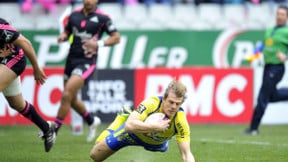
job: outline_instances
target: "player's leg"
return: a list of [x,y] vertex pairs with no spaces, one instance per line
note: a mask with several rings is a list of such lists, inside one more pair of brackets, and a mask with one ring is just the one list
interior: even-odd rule
[[282,73],[281,75],[281,68],[279,69],[276,66],[276,69],[274,69],[274,66],[269,66],[265,65],[263,74],[262,83],[258,96],[257,101],[257,103],[253,113],[250,125],[250,127],[243,132],[246,134],[256,135],[259,133],[258,129],[263,116],[264,116],[265,111],[267,106],[270,101],[271,97],[276,90],[276,86],[281,79],[283,75]]
[[38,126],[42,131],[44,133],[43,136],[45,147],[45,151],[48,152],[51,148],[56,140],[55,129],[54,123],[49,123],[44,120],[36,111],[33,105],[24,100],[24,99],[21,92],[21,84],[20,79],[18,76],[8,87],[3,90],[3,93],[5,97],[8,102],[10,107],[14,109]]
[[99,162],[103,161],[117,151],[124,147],[131,145],[137,145],[137,143],[129,136],[127,132],[125,132],[125,125],[123,124],[117,130],[113,132],[103,140],[95,144],[90,153],[90,157],[95,161],[93,162]]
[[20,77],[18,77],[16,73],[6,66],[2,64],[0,64],[0,76],[6,76],[0,78],[0,83],[1,89],[0,89],[3,93],[10,106],[10,107],[14,109],[33,122],[44,132],[48,132],[49,126],[46,121],[43,120],[34,109],[33,105],[24,100],[21,90],[21,84]]
[[268,82],[264,81],[260,89],[257,100],[257,104],[256,105],[253,113],[252,116],[250,124],[250,127],[243,131],[244,134],[256,135],[259,133],[258,130],[258,128],[260,124],[262,118],[264,114],[266,108],[269,101],[269,91],[270,91],[268,87],[267,88],[267,83]]
[[270,103],[271,102],[287,101],[288,99],[288,88],[280,88],[282,89],[277,89],[277,90],[271,97]]
[[22,115],[26,118],[33,122],[36,125],[42,130],[43,134],[41,134],[42,139],[43,138],[46,152],[49,152],[56,140],[55,124],[54,122],[46,121],[38,114],[33,105],[23,99],[22,94],[17,94],[19,95],[11,96],[5,96],[10,106],[11,107],[16,110]]
[[[0,78],[0,90],[1,92],[7,87],[17,78],[17,74],[16,74],[10,69],[5,65],[4,64],[0,64],[0,76],[3,76],[1,77]],[[4,76],[6,77],[3,77]]]
[[[93,116],[86,108],[82,100],[78,99],[75,99],[72,107],[73,107],[76,112],[81,115],[84,120],[88,124],[89,128],[89,130],[87,138],[87,142],[89,142],[93,141],[96,135],[97,126],[101,123],[101,119],[96,116]],[[78,65],[76,69],[80,70],[80,68],[82,72],[81,77],[83,80],[83,85],[87,84],[90,79],[95,75],[92,74],[95,74],[96,65],[92,63],[88,67],[86,63],[86,65]],[[75,74],[78,75],[78,73]]]
[[277,90],[277,85],[280,81],[282,78],[284,74],[284,65],[271,65],[273,66],[267,65],[264,68],[264,72],[262,82],[262,86],[261,86],[257,102],[252,119],[250,130],[257,130],[258,132],[258,128],[260,124],[261,120],[264,115],[266,108],[271,99]]
[[123,115],[117,114],[117,115],[112,123],[100,134],[96,140],[96,143],[98,143],[102,141],[109,135],[116,130],[127,120],[128,116],[129,115]]
[[26,118],[28,119],[37,125],[44,133],[48,131],[49,130],[49,126],[47,122],[41,117],[40,116],[36,111],[33,105],[28,102],[24,100],[22,95],[21,93],[16,95],[10,96],[5,96],[11,108],[15,109],[17,111]]
[[119,113],[117,113],[117,115],[113,122],[109,125],[107,129],[110,130],[114,131],[118,129],[119,129],[119,127],[123,125],[124,121],[125,123],[132,111],[131,108],[127,106],[123,106]]
[[125,106],[124,105],[119,113],[118,112],[113,122],[100,134],[96,140],[96,144],[97,143],[101,141],[107,137],[109,135],[120,127],[127,119],[132,111],[130,107]]
[[110,149],[105,140],[102,140],[102,141],[94,145],[90,152],[90,156],[94,161],[95,162],[101,162],[108,158],[110,156],[114,153],[117,152]]
[[[51,148],[56,140],[54,123],[44,121],[36,111],[33,105],[24,100],[21,89],[21,83],[19,75],[24,71],[26,64],[26,60],[24,56],[22,59],[18,60],[17,61],[12,58],[6,58],[5,57],[6,61],[2,62],[4,64],[0,64],[0,76],[6,76],[4,77],[0,77],[0,91],[2,91],[11,108],[15,109],[16,110],[25,117],[30,120],[38,126],[42,131],[44,133],[43,136],[45,147],[45,151],[48,152]],[[11,60],[15,63],[11,66],[3,65],[10,62]]]
[[64,89],[62,93],[62,96],[60,106],[58,110],[58,111],[55,122],[56,124],[56,132],[58,132],[58,131],[62,125],[64,120],[68,113],[71,107],[72,100],[76,98],[78,91],[83,85],[84,83],[83,79],[78,75],[72,75],[68,80],[64,82]]
[[94,116],[86,109],[84,104],[83,101],[80,100],[76,98],[72,100],[72,107],[77,113],[81,115],[84,120],[88,124],[89,128],[89,130],[86,141],[89,142],[93,141],[96,135],[97,128],[100,123],[101,125],[101,119],[96,116]]
[[285,67],[281,65],[275,65],[274,73],[275,73],[273,77],[274,77],[275,83],[274,82],[275,86],[275,90],[271,96],[270,97],[270,102],[272,102],[287,101],[288,99],[288,88],[284,88],[276,89],[276,85],[278,85],[278,84],[282,79],[284,75],[285,71]]

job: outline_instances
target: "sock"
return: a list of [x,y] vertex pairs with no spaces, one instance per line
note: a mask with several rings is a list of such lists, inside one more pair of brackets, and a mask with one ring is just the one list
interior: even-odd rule
[[58,131],[63,124],[64,121],[65,120],[58,117],[57,116],[55,122],[54,120],[55,124],[55,128],[56,126],[55,132],[58,133]]
[[83,118],[87,123],[89,125],[93,124],[94,120],[94,118],[87,110],[85,113],[84,112],[82,116]]
[[35,110],[35,109],[32,104],[31,104],[26,101],[25,102],[26,104],[24,110],[20,112],[24,117],[28,119],[34,123],[45,133],[49,130],[49,124],[41,117],[40,116]]
[[96,140],[96,144],[97,143],[103,140],[104,139],[114,131],[118,129],[127,119],[129,115],[127,114],[123,114],[121,115],[117,114],[116,118],[114,120],[108,127],[108,128],[101,133]]

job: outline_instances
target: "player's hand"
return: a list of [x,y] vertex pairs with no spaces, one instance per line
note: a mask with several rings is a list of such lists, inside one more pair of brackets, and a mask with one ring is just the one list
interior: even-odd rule
[[94,56],[97,52],[97,50],[98,46],[96,41],[92,38],[93,39],[82,40],[82,47],[84,51],[85,57],[90,58]]
[[47,77],[43,70],[41,68],[38,68],[34,69],[34,78],[37,83],[42,85],[43,83],[44,85],[46,78],[47,80]]
[[158,122],[152,123],[154,128],[156,128],[154,130],[158,132],[162,132],[167,130],[169,128],[170,124],[170,120],[168,119],[159,119]]
[[96,41],[93,39],[89,39],[85,40],[82,40],[82,46],[84,50],[90,51],[94,51],[98,48],[97,41]]
[[3,48],[1,49],[0,50],[0,57],[4,57],[2,58],[6,57],[15,52],[12,46],[12,44],[5,44]]
[[283,52],[279,51],[278,50],[277,57],[279,60],[279,61],[284,62],[287,60],[287,57]]
[[59,35],[57,39],[57,42],[60,43],[67,40],[67,36],[68,37],[66,33],[63,33]]

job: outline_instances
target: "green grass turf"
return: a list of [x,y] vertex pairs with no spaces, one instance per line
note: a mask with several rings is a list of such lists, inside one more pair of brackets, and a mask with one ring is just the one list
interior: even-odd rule
[[[288,125],[261,125],[260,130],[260,135],[256,136],[241,135],[241,131],[245,129],[246,125],[218,125],[191,125],[191,148],[197,162],[224,162],[228,161],[243,162],[288,162]],[[72,135],[69,126],[62,126],[55,145],[49,153],[45,153],[43,142],[37,136],[38,129],[34,126],[0,126],[0,162],[87,162],[92,161],[89,157],[89,153],[93,143],[86,143],[86,139],[87,127],[85,127],[85,131],[83,135],[79,136]],[[159,153],[149,152],[140,147],[128,147],[121,150],[105,161],[110,162],[179,162],[181,159],[175,139],[171,139],[170,148],[166,153]],[[103,124],[99,127],[99,131],[103,130],[107,125]]]

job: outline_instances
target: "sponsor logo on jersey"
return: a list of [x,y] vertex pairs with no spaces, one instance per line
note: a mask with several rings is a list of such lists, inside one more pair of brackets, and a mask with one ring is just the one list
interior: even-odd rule
[[98,23],[99,21],[97,16],[95,16],[89,19],[91,20],[89,21],[93,22]]
[[142,114],[146,109],[147,108],[143,105],[139,105],[137,109],[135,110],[139,113]]
[[77,28],[73,27],[73,33],[74,35],[79,37],[83,40],[92,38],[92,34],[88,33],[86,32],[88,31],[79,32]]
[[5,30],[4,31],[5,37],[5,41],[8,42],[10,42],[14,34],[12,32]]

